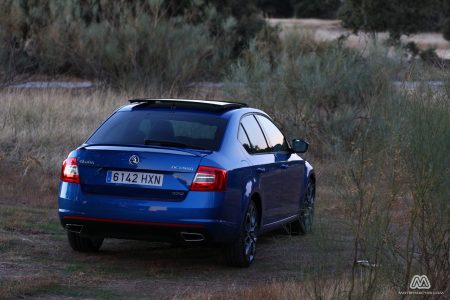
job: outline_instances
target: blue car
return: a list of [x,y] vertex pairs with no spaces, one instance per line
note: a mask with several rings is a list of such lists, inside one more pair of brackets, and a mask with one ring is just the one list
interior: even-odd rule
[[76,251],[85,252],[98,251],[105,238],[131,239],[176,242],[192,244],[217,244],[223,246],[228,264],[247,268],[255,258],[257,239],[259,235],[282,226],[289,228],[292,234],[305,234],[311,230],[314,213],[315,191],[315,176],[312,166],[297,154],[307,152],[308,143],[300,139],[294,139],[290,144],[268,115],[260,110],[248,107],[242,103],[196,100],[166,99],[132,99],[130,103],[118,109],[79,147],[70,153],[62,165],[59,192],[59,215],[62,226],[66,229],[70,246]]

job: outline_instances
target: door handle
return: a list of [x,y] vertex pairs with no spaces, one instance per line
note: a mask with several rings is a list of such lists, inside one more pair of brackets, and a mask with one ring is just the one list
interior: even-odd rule
[[257,168],[256,171],[258,173],[263,173],[267,170],[264,168]]
[[289,168],[289,165],[287,164],[281,164],[280,167],[281,169],[285,169]]

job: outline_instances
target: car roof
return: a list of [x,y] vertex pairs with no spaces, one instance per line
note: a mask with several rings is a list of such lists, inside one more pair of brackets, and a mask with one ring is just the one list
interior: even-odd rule
[[182,109],[199,110],[203,111],[216,112],[223,112],[231,110],[243,108],[247,107],[247,104],[239,102],[220,101],[212,100],[205,100],[183,99],[163,99],[141,98],[134,99],[130,99],[129,101],[131,105],[124,106],[131,109],[136,108],[144,107],[149,108],[159,108]]

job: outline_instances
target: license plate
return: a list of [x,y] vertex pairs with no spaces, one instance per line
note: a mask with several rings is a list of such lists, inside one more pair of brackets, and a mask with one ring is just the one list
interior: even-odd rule
[[107,171],[106,183],[127,184],[135,185],[158,186],[162,186],[163,182],[163,175],[161,174],[148,173],[138,172],[114,171]]

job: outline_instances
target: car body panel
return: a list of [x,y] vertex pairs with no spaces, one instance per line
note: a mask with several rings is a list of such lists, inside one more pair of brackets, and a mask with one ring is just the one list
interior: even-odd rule
[[[168,228],[174,232],[174,237],[185,231],[204,233],[212,243],[230,243],[238,237],[244,214],[252,198],[258,197],[261,217],[260,232],[265,232],[290,221],[296,218],[302,206],[304,190],[308,177],[314,173],[312,166],[298,155],[290,152],[280,153],[249,154],[236,138],[241,118],[249,114],[259,114],[269,117],[262,111],[250,108],[240,108],[222,112],[211,112],[183,109],[178,111],[206,114],[226,119],[227,123],[219,151],[208,151],[171,147],[119,145],[102,145],[90,146],[85,143],[70,153],[69,157],[77,158],[78,162],[81,184],[60,182],[59,191],[59,214],[62,225],[77,223],[89,226],[93,223],[137,225],[145,227],[143,239],[159,239],[154,234],[144,235],[148,227],[161,232]],[[227,170],[227,185],[225,192],[211,192],[189,191],[198,166],[209,166]],[[106,184],[106,175],[109,170],[137,171],[164,174],[164,181],[161,187]],[[136,109],[145,109],[136,104],[130,104],[115,111],[131,112]],[[101,232],[106,236],[125,238],[136,236],[111,232]],[[129,160],[132,155],[139,155],[139,163],[133,166]],[[259,168],[265,169],[262,173]]]

